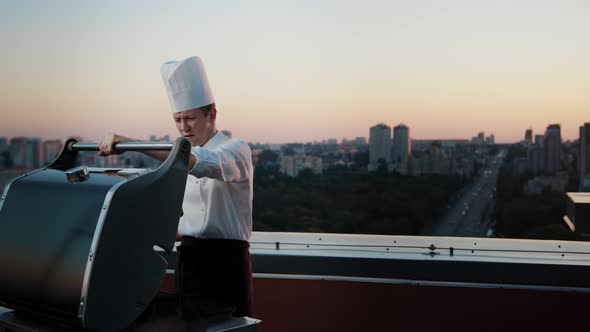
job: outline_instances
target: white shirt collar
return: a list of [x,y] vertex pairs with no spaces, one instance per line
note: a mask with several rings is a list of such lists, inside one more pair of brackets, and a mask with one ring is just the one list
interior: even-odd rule
[[221,131],[218,131],[201,147],[206,148],[213,148],[219,145],[228,139],[228,137],[224,135]]

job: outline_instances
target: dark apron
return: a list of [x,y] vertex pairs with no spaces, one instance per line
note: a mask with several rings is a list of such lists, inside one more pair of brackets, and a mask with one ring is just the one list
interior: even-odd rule
[[216,311],[233,310],[233,317],[252,316],[252,273],[249,249],[250,245],[247,241],[222,239],[200,239],[183,235],[180,245],[177,249],[178,253],[178,263],[176,271],[176,286],[179,296],[181,315],[185,320],[193,320],[205,316],[213,315]]

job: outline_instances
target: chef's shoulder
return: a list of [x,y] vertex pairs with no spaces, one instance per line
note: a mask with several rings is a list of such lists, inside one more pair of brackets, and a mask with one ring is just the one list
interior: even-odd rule
[[241,139],[233,138],[229,138],[223,142],[219,147],[220,149],[231,153],[240,155],[245,158],[251,159],[252,153],[248,143]]

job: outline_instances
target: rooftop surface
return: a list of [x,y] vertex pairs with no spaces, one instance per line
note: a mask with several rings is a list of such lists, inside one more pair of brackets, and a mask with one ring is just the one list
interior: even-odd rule
[[568,192],[567,194],[570,199],[575,203],[579,203],[586,204],[590,203],[590,193],[580,192]]

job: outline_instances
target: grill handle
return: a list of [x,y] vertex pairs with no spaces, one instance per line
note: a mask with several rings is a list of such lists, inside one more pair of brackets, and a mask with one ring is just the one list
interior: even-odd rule
[[[164,172],[168,169],[178,167],[186,171],[190,155],[191,145],[187,138],[181,137],[174,142],[133,142],[119,143],[115,145],[115,149],[120,152],[133,151],[170,151],[168,157],[158,169]],[[78,153],[80,151],[99,151],[99,147],[97,143],[91,142],[78,142],[75,138],[70,138],[65,143],[60,153],[53,162],[46,166],[46,168],[64,171],[68,170],[76,166]]]
[[[172,150],[174,143],[172,142],[128,142],[124,143],[119,143],[114,146],[116,150],[121,152],[132,151],[168,151]],[[68,147],[71,152],[82,151],[99,151],[99,147],[97,143],[89,142],[75,142]]]

